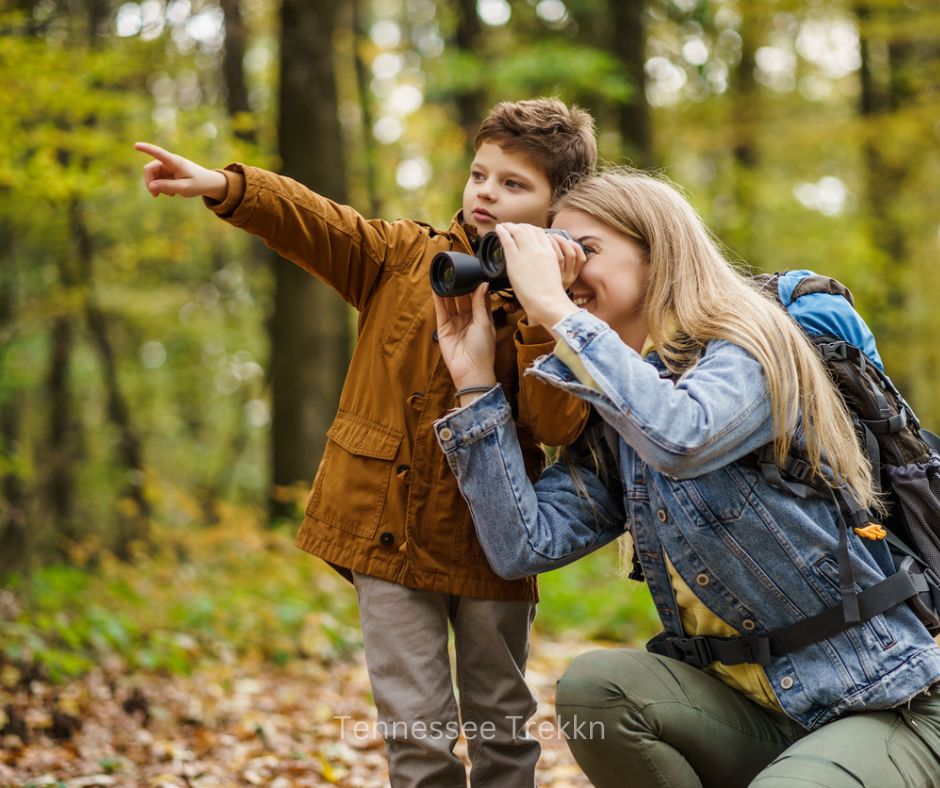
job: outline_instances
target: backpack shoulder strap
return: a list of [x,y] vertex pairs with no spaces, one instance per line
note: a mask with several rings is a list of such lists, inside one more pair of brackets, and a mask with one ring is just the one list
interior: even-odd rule
[[811,293],[824,293],[832,295],[842,295],[854,308],[854,299],[849,289],[836,279],[816,274],[810,274],[801,280],[796,286],[791,295],[791,301],[795,301],[802,296]]

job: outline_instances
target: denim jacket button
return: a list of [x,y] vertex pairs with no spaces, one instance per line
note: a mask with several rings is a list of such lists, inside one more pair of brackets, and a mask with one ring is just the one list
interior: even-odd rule
[[663,509],[659,509],[657,512],[657,516],[660,521],[664,523],[668,521],[668,516],[667,512]]
[[742,622],[742,626],[745,630],[750,631],[755,629],[756,625],[754,621],[750,619],[746,619]]
[[783,689],[787,690],[793,687],[794,682],[793,678],[789,676],[786,676],[781,679],[780,685]]
[[447,427],[443,427],[438,433],[441,440],[448,441],[453,438],[453,431]]
[[709,584],[710,580],[709,576],[705,573],[701,573],[696,576],[696,583],[701,586],[705,586]]

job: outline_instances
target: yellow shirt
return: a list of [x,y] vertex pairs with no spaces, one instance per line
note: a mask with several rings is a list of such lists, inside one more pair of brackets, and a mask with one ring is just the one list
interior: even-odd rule
[[[666,564],[679,612],[682,625],[687,636],[700,636],[733,637],[741,634],[720,618],[701,602],[675,569],[669,558],[665,556]],[[755,663],[728,665],[718,662],[714,662],[703,670],[757,703],[772,710],[782,712],[782,708],[772,690],[763,667]],[[554,348],[555,355],[566,364],[580,382],[600,393],[600,388],[590,375],[578,356],[567,344],[559,339]],[[631,561],[634,548],[632,537],[627,531],[621,538],[626,541],[624,554],[627,564]],[[644,344],[641,355],[645,357],[656,347],[649,336]]]

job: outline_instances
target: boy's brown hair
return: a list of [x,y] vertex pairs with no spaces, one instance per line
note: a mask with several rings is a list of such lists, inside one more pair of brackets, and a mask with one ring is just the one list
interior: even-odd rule
[[588,112],[574,105],[570,106],[555,98],[539,98],[514,102],[504,101],[494,106],[483,120],[474,142],[475,151],[485,142],[494,143],[504,150],[523,152],[545,173],[551,187],[553,199],[559,197],[581,180],[594,173],[597,157],[594,120]]

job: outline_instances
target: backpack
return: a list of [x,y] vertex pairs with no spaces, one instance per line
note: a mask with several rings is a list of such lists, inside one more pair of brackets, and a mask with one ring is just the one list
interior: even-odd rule
[[[764,635],[727,638],[701,636],[688,638],[657,636],[646,646],[651,650],[701,667],[717,660],[729,665],[750,662],[768,664],[772,655],[792,651],[832,636],[906,602],[933,636],[940,632],[940,437],[922,428],[915,414],[886,374],[871,331],[855,309],[851,292],[839,281],[804,270],[754,276],[756,286],[768,292],[790,314],[817,349],[847,407],[860,443],[871,462],[873,479],[885,498],[888,514],[881,520],[859,505],[848,486],[835,489],[811,474],[806,458],[794,452],[782,468],[775,463],[772,444],[740,461],[759,470],[770,484],[803,498],[813,495],[831,497],[838,504],[840,527],[838,557],[841,604],[802,622]],[[856,537],[868,540],[886,539],[893,564],[893,574],[864,592],[856,591],[847,542]]]

